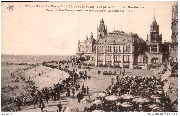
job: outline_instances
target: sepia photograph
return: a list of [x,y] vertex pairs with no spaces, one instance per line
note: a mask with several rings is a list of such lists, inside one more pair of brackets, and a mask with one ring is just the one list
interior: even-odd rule
[[27,2],[9,2],[3,1],[1,4],[1,112],[160,112],[159,115],[163,112],[178,112],[178,1],[148,1],[144,2],[140,1],[80,1],[49,1],[39,2],[35,1]]

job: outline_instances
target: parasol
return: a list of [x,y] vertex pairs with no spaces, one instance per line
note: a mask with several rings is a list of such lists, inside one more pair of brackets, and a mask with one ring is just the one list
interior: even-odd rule
[[93,110],[95,111],[91,111],[94,112],[103,112],[103,110]]
[[143,103],[148,102],[150,101],[146,98],[136,98],[131,101],[133,101],[139,103]]
[[65,109],[64,112],[78,112],[80,110],[78,108],[74,107],[69,107]]
[[152,108],[152,110],[153,112],[162,111],[162,108],[158,107],[156,107]]
[[114,101],[118,99],[118,97],[114,95],[109,95],[111,96],[106,96],[105,99],[109,101]]
[[131,95],[129,94],[126,94],[119,96],[124,99],[130,99],[135,98]]
[[95,95],[93,96],[98,97],[105,97],[106,95],[106,94],[102,92],[100,93],[95,93]]
[[152,109],[158,106],[157,105],[157,104],[153,104],[148,107]]
[[158,99],[160,99],[160,96],[154,95],[152,95],[151,98]]
[[125,102],[120,105],[123,107],[127,107],[125,108],[129,107],[134,106],[128,102]]
[[103,102],[99,99],[96,100],[95,99],[93,103],[97,104],[101,104]]

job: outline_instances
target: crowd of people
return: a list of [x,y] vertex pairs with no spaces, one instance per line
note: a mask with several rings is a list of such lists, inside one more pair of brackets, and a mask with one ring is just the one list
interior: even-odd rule
[[[97,98],[102,101],[101,102],[95,103],[91,106],[89,108],[85,107],[84,110],[86,112],[100,111],[107,112],[142,112],[161,111],[171,111],[170,101],[166,98],[163,92],[162,87],[162,83],[154,77],[149,77],[133,76],[135,77],[129,76],[124,76],[122,77],[116,76],[116,79],[112,79],[112,84],[108,87],[106,91],[106,95],[102,97],[99,97],[102,99]],[[109,96],[110,97],[115,98],[117,99],[106,99],[106,96]]]
[[[90,80],[91,77],[89,76],[87,76],[87,71],[79,71],[78,73],[77,69],[70,70],[67,68],[70,68],[63,65],[67,63],[65,62],[61,62],[61,66],[62,64],[64,67],[58,67],[59,71],[60,70],[67,72],[69,75],[69,77],[64,80],[60,80],[60,82],[59,82],[52,87],[46,87],[41,90],[38,90],[34,85],[34,88],[32,90],[30,95],[32,99],[31,100],[31,104],[28,105],[34,105],[34,108],[38,107],[42,110],[40,111],[44,111],[45,105],[45,103],[49,103],[49,100],[58,101],[60,101],[61,94],[65,93],[66,97],[77,97],[79,104],[84,97],[84,95],[89,94],[89,89],[88,85],[86,88],[83,84],[82,87],[81,87],[77,80],[80,79],[86,80]],[[17,105],[17,110],[19,110],[20,112],[21,108],[20,108],[23,104],[23,98],[26,98],[24,97],[19,97],[15,99],[16,107]],[[56,67],[52,66],[44,63],[44,65],[52,68],[58,68]],[[61,104],[59,104],[57,105],[58,111],[61,111],[62,108],[59,108]],[[75,93],[77,93],[77,96],[75,96]]]
[[[130,76],[126,76],[125,73],[125,68],[124,71],[120,72],[120,76],[116,75],[111,80],[111,85],[106,89],[105,94],[104,96],[98,97],[94,100],[99,100],[102,102],[95,103],[89,107],[84,107],[84,112],[102,111],[105,112],[140,112],[163,111],[171,111],[170,106],[170,102],[165,96],[162,88],[163,84],[155,77]],[[91,79],[91,77],[87,75],[87,71],[86,70],[77,72],[77,69],[74,69],[70,70],[69,67],[65,66],[65,64],[70,62],[61,62],[60,61],[59,66],[52,66],[45,63],[43,64],[46,66],[53,68],[57,68],[60,70],[67,72],[70,76],[64,80],[56,84],[55,83],[53,87],[47,88],[43,88],[42,90],[38,90],[34,87],[32,91],[31,95],[33,99],[32,103],[35,107],[39,107],[43,112],[45,107],[45,102],[49,104],[49,100],[60,101],[61,96],[62,92],[63,94],[64,92],[66,97],[70,97],[77,98],[78,103],[81,103],[81,100],[83,100],[85,95],[89,95],[89,86],[85,87],[84,85],[80,86],[78,79],[89,80]],[[61,102],[57,103],[57,111],[59,112],[64,111]],[[17,105],[19,111],[22,101],[20,98],[15,99]],[[116,98],[117,99],[106,99],[108,96]],[[91,99],[90,102],[94,102]]]

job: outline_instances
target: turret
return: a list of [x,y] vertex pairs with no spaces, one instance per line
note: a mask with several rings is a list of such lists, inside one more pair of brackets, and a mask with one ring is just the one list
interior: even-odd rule
[[104,21],[103,18],[100,22],[99,29],[97,26],[97,36],[98,40],[100,38],[103,38],[106,34],[107,36],[107,26],[105,27]]

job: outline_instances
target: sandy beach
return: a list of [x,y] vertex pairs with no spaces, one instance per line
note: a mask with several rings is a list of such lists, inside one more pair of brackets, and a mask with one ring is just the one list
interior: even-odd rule
[[45,66],[38,66],[34,68],[29,70],[25,73],[25,77],[28,78],[34,82],[36,87],[38,87],[39,90],[43,89],[45,87],[53,87],[54,84],[60,83],[68,77],[70,77],[68,76],[70,75],[65,72],[57,69],[53,69]]

